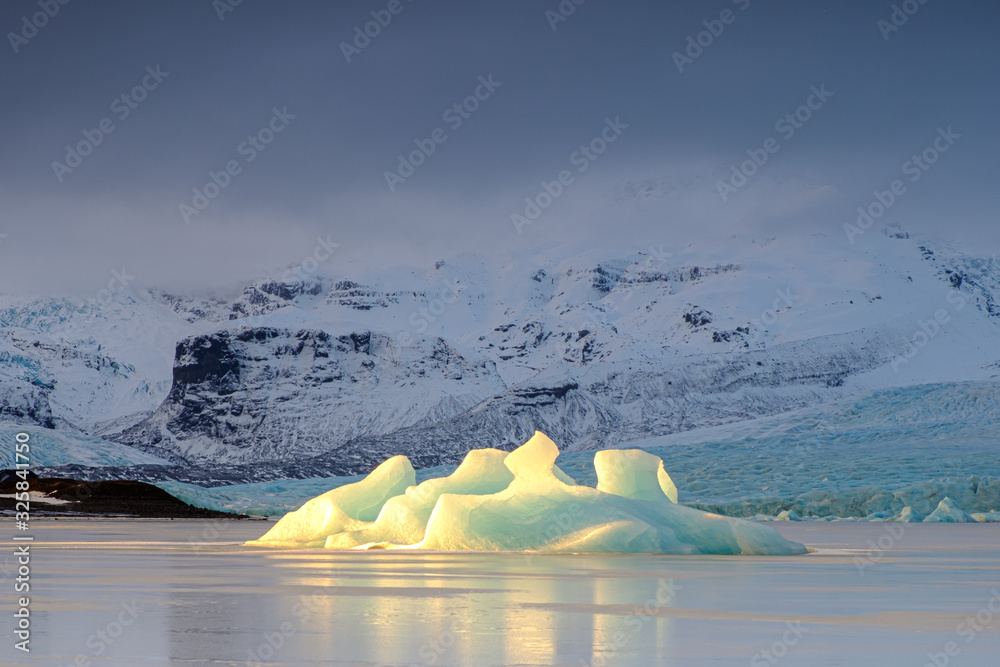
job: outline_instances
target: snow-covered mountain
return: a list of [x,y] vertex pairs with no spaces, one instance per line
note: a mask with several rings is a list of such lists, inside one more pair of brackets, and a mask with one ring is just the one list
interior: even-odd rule
[[387,335],[368,331],[335,336],[319,329],[298,330],[257,326],[239,328],[188,338],[177,344],[171,392],[153,415],[121,434],[117,439],[142,449],[158,450],[192,463],[247,462],[317,455],[330,449],[330,443],[343,443],[364,435],[379,436],[446,420],[505,390],[492,362],[479,355],[463,355],[442,339],[421,339],[411,347],[401,348]]
[[241,465],[326,466],[339,474],[366,471],[390,454],[404,453],[427,465],[457,461],[470,448],[520,445],[538,428],[569,450],[585,450],[787,412],[875,390],[929,383],[1000,378],[1000,263],[889,229],[847,242],[839,235],[781,239],[722,238],[709,246],[585,249],[565,244],[501,258],[463,255],[427,267],[371,270],[344,262],[298,280],[264,279],[227,298],[122,290],[92,301],[0,295],[0,422],[35,425],[109,439],[178,465],[217,470]]

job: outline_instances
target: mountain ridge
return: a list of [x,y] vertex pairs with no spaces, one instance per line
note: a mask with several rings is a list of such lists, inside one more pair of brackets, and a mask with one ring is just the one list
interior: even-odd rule
[[288,466],[334,456],[339,474],[363,471],[390,454],[405,454],[431,465],[456,462],[469,448],[517,446],[539,428],[569,450],[584,450],[781,413],[881,388],[939,381],[991,379],[1000,376],[999,270],[996,260],[972,257],[948,246],[934,246],[897,232],[869,236],[850,250],[819,236],[760,242],[733,237],[702,251],[691,244],[673,252],[594,249],[582,254],[558,246],[494,259],[462,254],[424,269],[398,268],[347,274],[317,272],[309,281],[262,280],[227,300],[124,288],[100,303],[0,295],[0,422],[54,427],[106,438],[176,464],[238,466],[267,462]]

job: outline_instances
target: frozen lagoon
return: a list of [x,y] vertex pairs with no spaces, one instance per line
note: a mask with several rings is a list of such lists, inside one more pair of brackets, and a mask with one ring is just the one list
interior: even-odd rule
[[[36,520],[32,568],[32,654],[27,661],[13,650],[10,616],[3,626],[2,665],[38,665],[103,664],[254,665],[252,650],[263,665],[811,665],[926,665],[932,653],[942,665],[995,665],[1000,651],[1000,557],[1000,524],[891,525],[847,522],[771,524],[784,535],[819,551],[806,556],[776,557],[718,556],[597,556],[414,552],[334,552],[322,549],[276,550],[239,546],[262,532],[262,522]],[[10,545],[11,524],[5,521],[4,538]],[[880,541],[886,550],[869,552]]]

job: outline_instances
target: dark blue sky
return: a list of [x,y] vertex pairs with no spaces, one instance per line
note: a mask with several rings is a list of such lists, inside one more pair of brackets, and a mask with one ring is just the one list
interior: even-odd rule
[[[230,0],[69,2],[45,20],[35,32],[23,24],[41,11],[38,1],[13,0],[0,6],[0,83],[4,92],[0,166],[0,289],[35,291],[101,286],[113,268],[128,267],[142,284],[229,284],[300,260],[314,250],[316,236],[329,237],[353,257],[376,263],[426,263],[455,252],[527,249],[552,240],[680,245],[735,231],[748,236],[824,232],[837,244],[848,243],[842,227],[897,178],[907,186],[879,222],[895,222],[912,231],[958,241],[971,250],[996,253],[1000,240],[993,196],[997,189],[1000,8],[993,2],[927,0],[896,4],[916,11],[892,33],[877,23],[892,20],[892,1],[584,2],[553,30],[550,16],[560,2],[461,3],[399,0],[400,12],[348,64],[340,46],[391,2],[244,1],[220,19],[217,8]],[[447,139],[392,192],[384,175],[440,127]],[[573,177],[552,204],[518,234],[511,220],[565,170]],[[913,182],[903,164],[934,145],[940,127],[960,136]],[[186,218],[180,208],[232,161],[233,173],[205,209]],[[723,201],[717,183],[748,157],[748,150],[768,161]],[[832,92],[790,136],[775,124],[822,87]],[[607,117],[627,126],[596,160],[573,152],[601,136]],[[292,115],[261,151],[244,142],[271,124],[274,108]],[[85,130],[102,141],[69,172],[52,162],[67,164],[66,146],[87,142]],[[679,72],[673,56],[710,27],[701,52]],[[473,93],[489,75],[500,86],[468,103],[475,111],[443,113]],[[145,99],[114,102],[146,78]],[[169,73],[157,84],[145,68]],[[109,134],[97,130],[105,117],[115,126]]]

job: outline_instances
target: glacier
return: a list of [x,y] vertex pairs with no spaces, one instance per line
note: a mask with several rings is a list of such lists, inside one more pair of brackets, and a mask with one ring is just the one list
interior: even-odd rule
[[[0,424],[0,440],[7,442],[14,442],[16,433],[28,433],[31,446],[31,461],[37,472],[40,467],[72,465],[90,467],[119,466],[148,466],[167,465],[167,461],[155,456],[118,443],[76,432],[55,430],[29,425]],[[15,464],[14,448],[10,447],[6,457],[5,465],[13,468]]]
[[428,479],[417,486],[414,470],[405,456],[393,456],[360,481],[328,491],[285,516],[261,538],[245,543],[252,546],[297,547],[323,547],[331,549],[423,549],[445,551],[492,551],[515,552],[794,555],[808,553],[804,545],[789,541],[768,526],[700,511],[677,504],[677,490],[659,458],[643,451],[605,450],[595,455],[596,488],[579,485],[555,465],[560,449],[544,433],[536,432],[525,444],[509,453],[494,449],[472,450],[449,477]]
[[[1000,435],[1000,384],[993,381],[923,385],[875,392],[777,416],[624,443],[625,448],[645,451],[661,459],[672,474],[672,480],[688,506],[729,516],[769,520],[787,510],[805,520],[830,519],[923,521],[947,496],[978,522],[997,520],[1000,509],[1000,461],[995,454]],[[156,482],[160,487],[191,504],[209,509],[279,517],[327,490],[362,480],[363,476],[314,476],[309,479],[286,479],[220,486],[200,485],[173,480]],[[594,486],[597,482],[594,452],[562,452],[559,467],[579,483]],[[416,469],[416,483],[453,473],[453,464]]]

